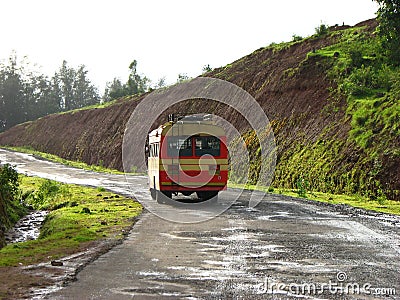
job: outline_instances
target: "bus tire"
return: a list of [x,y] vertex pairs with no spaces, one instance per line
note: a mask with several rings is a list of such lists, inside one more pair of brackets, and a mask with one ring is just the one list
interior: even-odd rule
[[157,203],[162,204],[166,203],[172,199],[172,192],[168,192],[156,191],[156,199]]
[[164,196],[165,197],[162,193],[163,192],[158,191],[155,191],[156,195],[156,200],[158,204],[164,204],[165,202]]
[[206,201],[211,199],[214,201],[212,202],[217,202],[218,198],[218,191],[204,191],[202,192],[196,192],[198,197],[201,201]]

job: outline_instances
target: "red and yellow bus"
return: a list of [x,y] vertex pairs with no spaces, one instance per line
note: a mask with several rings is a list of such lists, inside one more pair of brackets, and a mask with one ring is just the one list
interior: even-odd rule
[[180,193],[186,196],[196,193],[197,197],[200,201],[212,199],[216,200],[219,191],[226,189],[228,177],[228,150],[226,144],[226,137],[223,128],[214,124],[207,116],[195,116],[187,117],[176,120],[174,116],[170,114],[169,121],[158,128],[150,132],[148,139],[149,146],[148,153],[148,167],[149,185],[152,198],[157,200],[157,202],[162,203]]

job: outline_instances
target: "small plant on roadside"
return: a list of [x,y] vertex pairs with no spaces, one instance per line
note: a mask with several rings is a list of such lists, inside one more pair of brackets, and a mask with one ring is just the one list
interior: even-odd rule
[[131,166],[130,173],[136,173],[137,171],[137,166]]
[[383,189],[378,189],[377,194],[377,201],[380,205],[384,205],[386,203],[387,199],[387,198],[383,191],[381,190]]
[[103,168],[104,166],[104,162],[101,158],[98,163],[98,167],[99,166]]
[[297,192],[298,196],[303,198],[307,198],[307,194],[308,182],[301,177],[299,177],[296,183],[297,187]]

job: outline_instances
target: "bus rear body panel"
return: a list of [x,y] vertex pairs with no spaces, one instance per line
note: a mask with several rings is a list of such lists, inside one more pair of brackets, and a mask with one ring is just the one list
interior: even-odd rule
[[171,129],[172,123],[168,123],[149,133],[149,150],[148,165],[149,185],[150,189],[157,190],[162,192],[175,193],[182,192],[186,194],[197,192],[218,192],[227,188],[228,174],[228,150],[226,144],[226,137],[222,129],[218,126],[207,124],[179,124],[179,128]]

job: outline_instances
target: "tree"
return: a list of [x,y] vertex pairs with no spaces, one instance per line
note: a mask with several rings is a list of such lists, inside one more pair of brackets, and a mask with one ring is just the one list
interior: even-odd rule
[[58,72],[57,71],[52,79],[54,92],[55,96],[58,96],[60,101],[61,101],[60,106],[66,111],[79,108],[98,103],[100,102],[100,97],[96,88],[87,77],[88,70],[86,70],[84,65],[79,66],[77,70],[68,66],[67,62],[64,60]]
[[393,65],[400,65],[400,0],[374,0],[379,4],[379,8],[377,12],[377,16],[379,21],[379,33],[382,39],[382,47],[387,53],[388,58]]
[[64,60],[61,67],[60,66],[59,72],[53,76],[57,78],[53,81],[58,82],[62,102],[61,105],[64,110],[70,110],[75,107],[74,100],[74,96],[73,85],[75,76],[75,72],[73,68],[69,68],[66,61]]
[[107,102],[112,100],[115,99],[125,96],[125,93],[124,86],[119,78],[114,78],[112,82],[108,82],[106,85],[105,91],[103,97],[103,102]]
[[0,131],[11,127],[19,123],[26,121],[28,113],[27,109],[25,93],[26,86],[23,77],[23,67],[18,66],[16,53],[13,53],[9,58],[9,65],[1,65],[0,76]]
[[91,82],[87,77],[88,70],[85,70],[85,65],[81,65],[76,72],[76,76],[74,84],[75,86],[75,96],[78,107],[83,107],[96,104],[100,102],[100,98],[97,89]]
[[119,79],[115,78],[112,82],[107,83],[105,91],[103,97],[103,101],[107,102],[108,101],[125,96],[136,95],[144,93],[148,91],[150,87],[150,80],[145,76],[137,74],[137,61],[133,60],[129,65],[130,73],[127,81],[124,85]]
[[148,87],[149,79],[145,76],[143,77],[138,74],[136,69],[137,65],[137,61],[135,59],[129,66],[130,72],[128,80],[126,86],[127,94],[130,95],[134,95],[143,93],[147,91]]
[[329,30],[329,27],[326,25],[321,23],[318,27],[315,28],[315,32],[317,36],[322,36],[328,34]]
[[53,92],[51,83],[45,75],[41,74],[36,75],[32,74],[26,77],[30,79],[25,85],[26,108],[27,114],[27,119],[31,120],[53,113],[59,112],[61,109],[59,100]]

